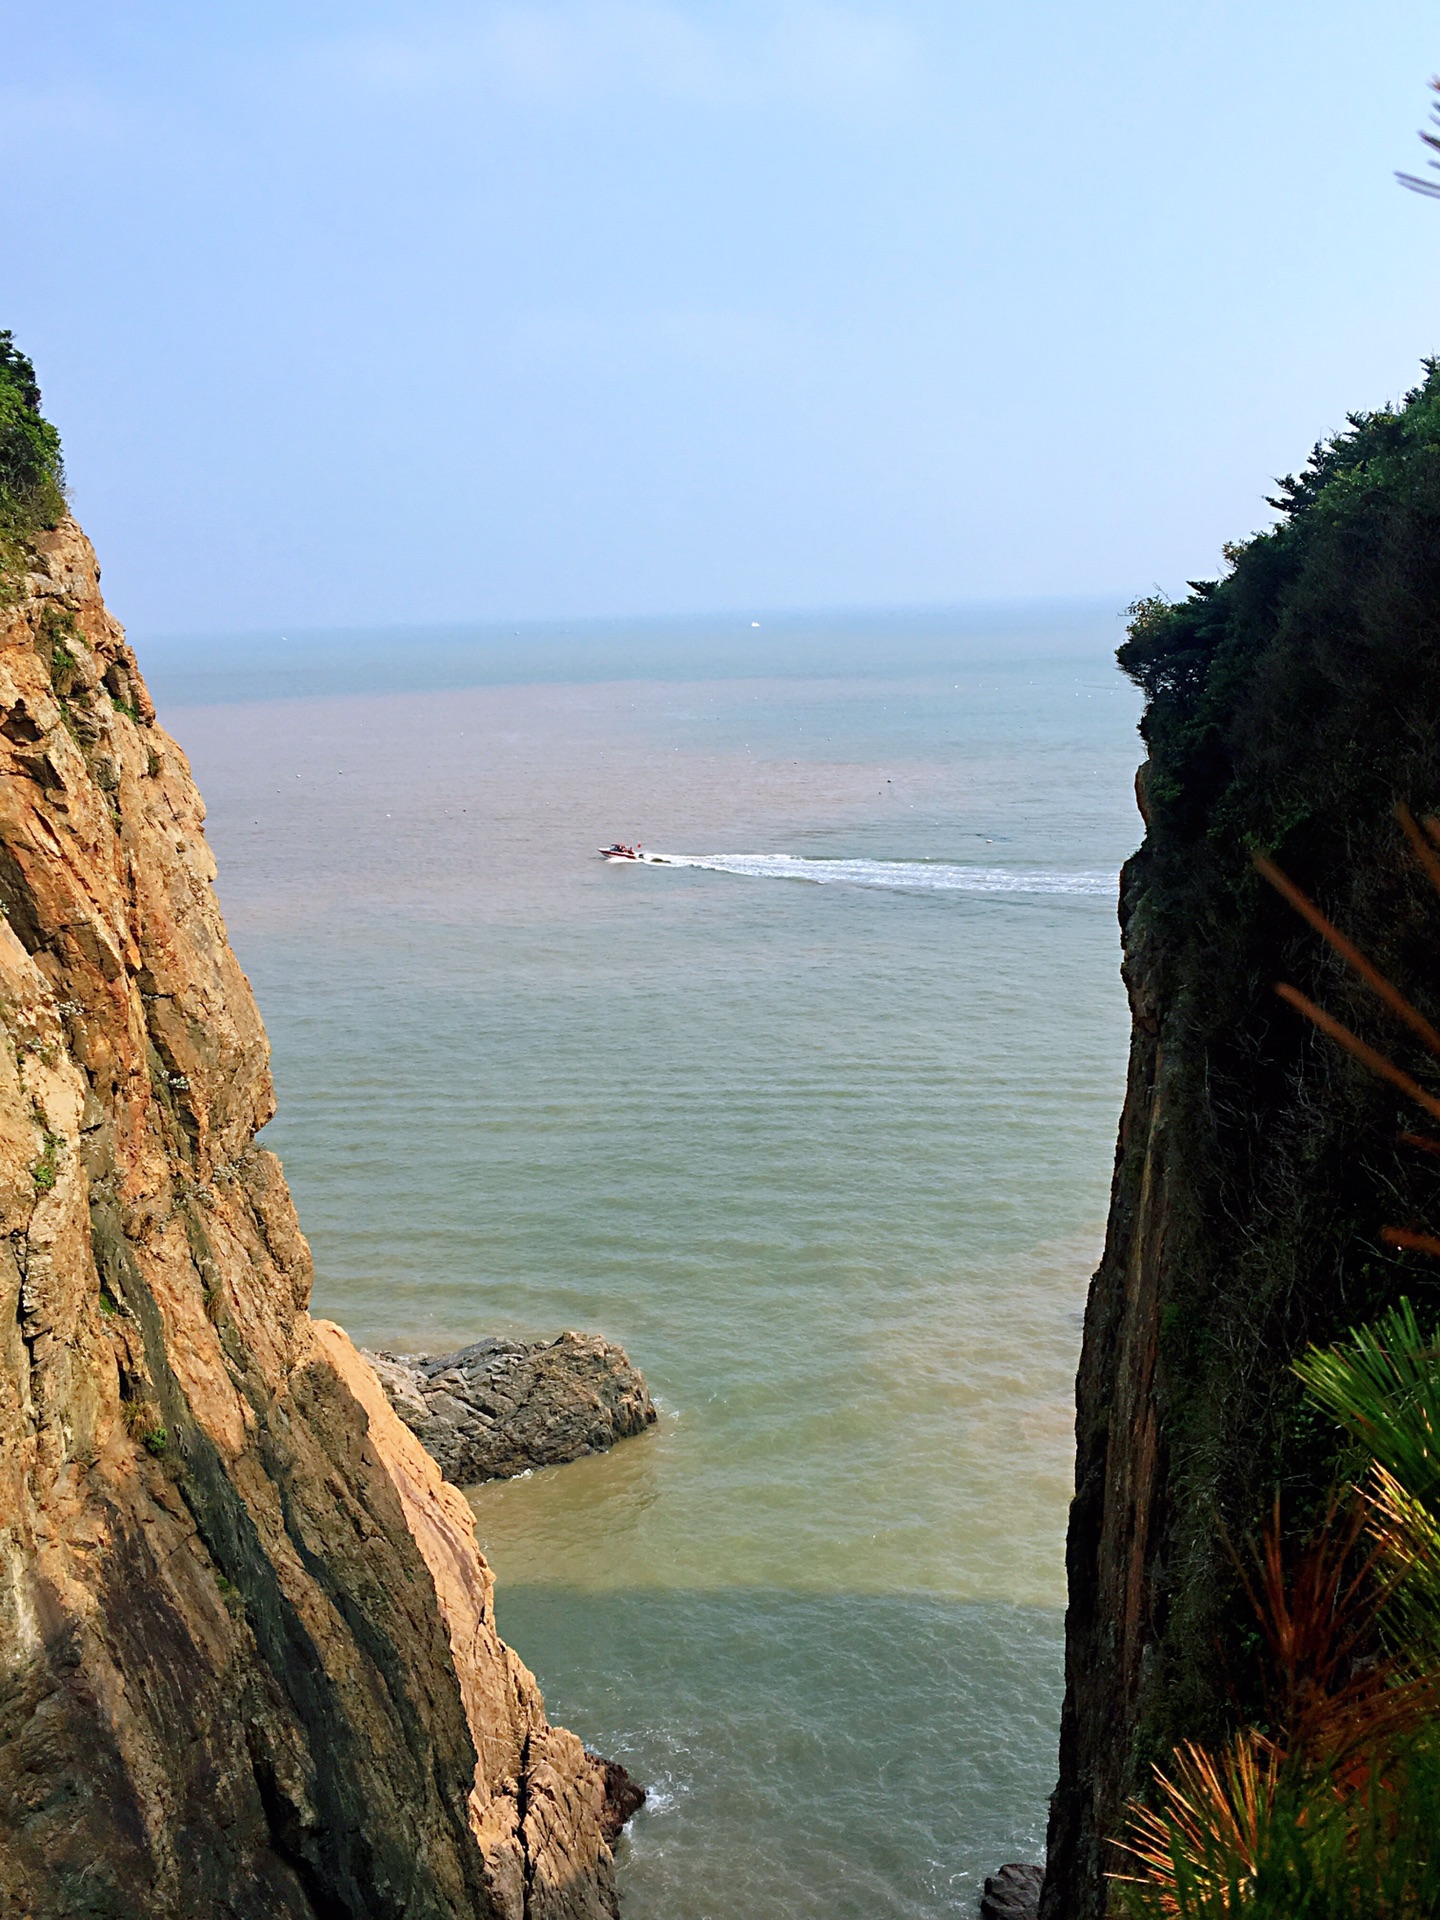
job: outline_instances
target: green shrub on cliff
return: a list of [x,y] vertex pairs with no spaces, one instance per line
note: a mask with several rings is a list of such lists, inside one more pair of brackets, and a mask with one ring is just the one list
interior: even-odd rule
[[41,398],[31,361],[15,347],[11,331],[0,328],[0,583],[22,563],[26,546],[35,532],[55,525],[66,512],[62,455],[57,431],[41,414]]
[[[1232,571],[1223,580],[1193,582],[1190,598],[1173,604],[1159,597],[1137,602],[1118,662],[1148,697],[1141,731],[1153,758],[1146,800],[1173,827],[1240,828],[1269,841],[1285,836],[1325,796],[1394,781],[1390,715],[1440,664],[1440,361],[1430,360],[1425,379],[1397,408],[1350,415],[1348,431],[1317,445],[1301,474],[1283,479],[1271,504],[1282,514],[1279,526],[1224,549]],[[1244,794],[1223,809],[1226,792],[1242,762],[1249,762]],[[1372,687],[1381,695],[1361,714],[1346,697]],[[1330,736],[1332,753],[1317,762],[1315,731]],[[1284,720],[1260,741],[1252,731],[1262,718]],[[1283,717],[1271,704],[1283,692]]]

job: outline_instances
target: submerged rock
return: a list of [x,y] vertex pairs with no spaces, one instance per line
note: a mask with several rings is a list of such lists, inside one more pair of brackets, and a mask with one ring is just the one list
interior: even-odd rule
[[538,1466],[566,1463],[643,1431],[657,1419],[644,1378],[622,1349],[597,1336],[566,1331],[553,1340],[526,1343],[499,1338],[484,1339],[455,1352],[437,1356],[367,1352],[393,1408],[437,1462],[447,1480],[462,1486],[516,1475]]
[[1011,1863],[1001,1867],[996,1874],[987,1876],[980,1906],[981,1920],[1036,1920],[1044,1877],[1044,1867],[1032,1864]]

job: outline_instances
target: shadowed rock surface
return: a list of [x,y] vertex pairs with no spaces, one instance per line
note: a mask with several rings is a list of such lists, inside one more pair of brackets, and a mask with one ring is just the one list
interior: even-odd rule
[[0,602],[0,1915],[42,1920],[606,1920],[616,1913],[611,1847],[620,1801],[608,1769],[547,1719],[534,1678],[496,1633],[491,1572],[477,1549],[469,1507],[402,1423],[345,1334],[307,1314],[312,1265],[278,1161],[254,1141],[274,1110],[266,1035],[220,916],[201,806],[183,753],[158,724],[124,634],[103,606],[90,544],[69,520],[38,536]]
[[1010,1863],[1001,1867],[996,1874],[987,1876],[980,1905],[981,1920],[1036,1920],[1044,1877],[1044,1867],[1031,1864]]
[[1147,694],[1140,800],[1147,833],[1122,878],[1120,907],[1133,1036],[1105,1250],[1090,1292],[1077,1386],[1076,1491],[1069,1522],[1066,1691],[1042,1905],[1045,1920],[1103,1920],[1127,1798],[1154,1792],[1152,1769],[1186,1739],[1214,1745],[1264,1708],[1240,1546],[1259,1536],[1277,1497],[1294,1539],[1322,1516],[1333,1476],[1348,1471],[1337,1429],[1308,1410],[1291,1362],[1409,1296],[1425,1321],[1440,1313],[1440,1269],[1383,1241],[1387,1222],[1436,1229],[1435,1160],[1405,1141],[1415,1118],[1392,1091],[1275,997],[1274,982],[1287,981],[1429,1086],[1433,1068],[1419,1046],[1251,865],[1255,849],[1271,857],[1433,1022],[1440,1019],[1436,895],[1408,852],[1394,804],[1440,811],[1440,366],[1402,408],[1363,416],[1281,489],[1278,527],[1226,552],[1231,571],[1178,604],[1144,603],[1120,659]]
[[436,1356],[366,1353],[396,1412],[438,1463],[446,1479],[460,1486],[513,1476],[539,1466],[561,1464],[612,1446],[618,1439],[641,1433],[657,1419],[644,1379],[621,1348],[595,1336],[566,1331],[553,1340],[524,1343],[497,1338],[482,1340],[450,1354]]

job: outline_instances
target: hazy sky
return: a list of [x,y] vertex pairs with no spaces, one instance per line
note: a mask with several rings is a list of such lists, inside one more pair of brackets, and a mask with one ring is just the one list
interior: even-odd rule
[[1263,493],[1348,411],[1399,396],[1440,341],[1440,206],[1397,189],[1392,170],[1417,165],[1440,18],[1429,0],[813,0],[471,0],[215,0],[13,1],[3,9],[1,319],[32,355],[66,445],[77,511],[99,546],[114,610],[147,630],[949,601],[983,597],[1144,592],[1216,570],[1218,543],[1264,524]]

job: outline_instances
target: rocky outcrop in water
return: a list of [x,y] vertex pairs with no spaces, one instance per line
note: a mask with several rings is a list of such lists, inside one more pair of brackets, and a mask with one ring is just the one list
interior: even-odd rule
[[265,1034],[216,906],[201,807],[182,752],[159,727],[124,635],[102,605],[91,547],[69,522],[35,538],[27,572],[0,599],[0,1607],[0,1913],[39,1920],[601,1920],[616,1913],[612,1863],[618,1784],[572,1735],[549,1725],[533,1677],[496,1634],[491,1580],[464,1500],[441,1476],[341,1330],[308,1317],[311,1264],[278,1163],[254,1138],[274,1111]]
[[996,1874],[986,1877],[980,1905],[980,1920],[1037,1920],[1045,1870],[1039,1865],[1012,1863],[1001,1867]]
[[1381,1227],[1440,1225],[1432,1158],[1400,1137],[1415,1121],[1393,1094],[1275,997],[1273,983],[1285,979],[1432,1085],[1430,1065],[1309,927],[1255,875],[1251,851],[1264,850],[1436,1020],[1440,1015],[1440,903],[1409,855],[1393,807],[1440,808],[1440,373],[1399,410],[1365,417],[1283,489],[1281,525],[1229,554],[1232,572],[1177,606],[1143,605],[1121,660],[1146,691],[1145,843],[1122,877],[1121,916],[1133,1035],[1105,1251],[1089,1297],[1077,1390],[1077,1469],[1068,1540],[1067,1686],[1042,1909],[1045,1920],[1100,1920],[1126,1797],[1143,1793],[1181,1739],[1218,1740],[1258,1702],[1254,1621],[1237,1563],[1279,1494],[1286,1525],[1298,1535],[1318,1520],[1337,1464],[1337,1435],[1303,1408],[1291,1360],[1409,1294],[1425,1314],[1440,1312],[1440,1274],[1433,1263],[1384,1244]]
[[643,1431],[657,1419],[644,1379],[621,1348],[596,1336],[567,1331],[551,1341],[519,1342],[494,1337],[442,1356],[366,1352],[395,1411],[436,1460],[447,1480],[461,1486],[517,1475],[535,1467],[566,1463]]

